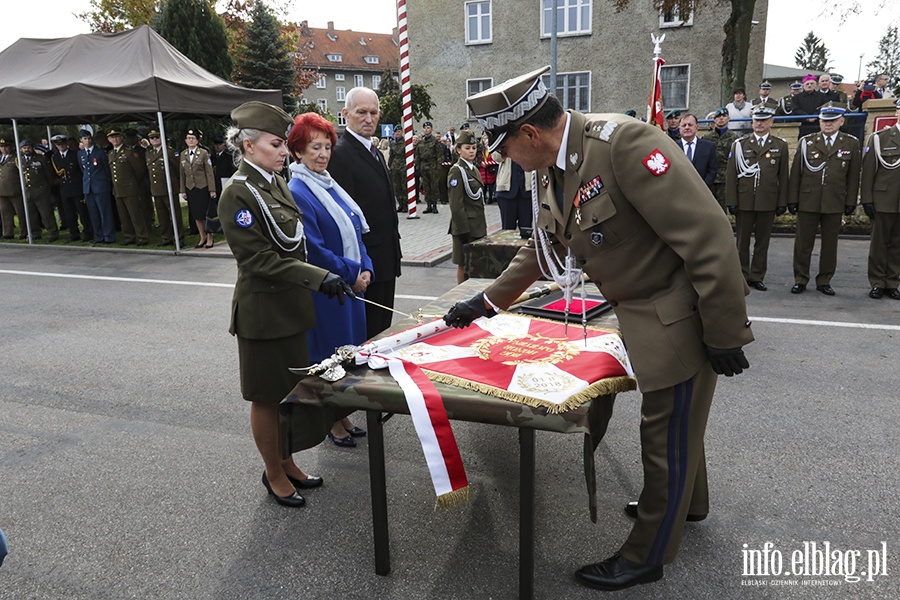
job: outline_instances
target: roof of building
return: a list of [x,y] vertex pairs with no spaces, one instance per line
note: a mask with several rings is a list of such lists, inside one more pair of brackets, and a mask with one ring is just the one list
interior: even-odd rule
[[777,79],[798,79],[808,74],[820,75],[828,72],[826,71],[821,71],[782,66],[769,64],[764,64],[763,74],[763,78],[768,80]]
[[[356,32],[349,30],[335,30],[332,21],[327,29],[310,28],[305,21],[300,24],[300,50],[307,55],[306,65],[323,69],[339,69],[381,72],[388,68],[399,70],[399,49],[395,34]],[[377,57],[379,62],[373,63],[371,57]],[[334,60],[330,57],[339,56],[341,60]]]

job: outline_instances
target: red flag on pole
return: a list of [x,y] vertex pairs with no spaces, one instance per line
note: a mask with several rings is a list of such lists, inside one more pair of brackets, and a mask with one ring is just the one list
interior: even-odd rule
[[647,108],[647,123],[658,127],[665,131],[663,109],[663,101],[661,89],[660,71],[665,62],[658,54],[654,59],[654,71],[653,82]]

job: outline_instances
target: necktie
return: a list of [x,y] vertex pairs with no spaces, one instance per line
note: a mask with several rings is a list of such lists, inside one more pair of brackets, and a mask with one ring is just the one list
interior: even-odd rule
[[687,157],[691,162],[693,159],[693,146],[694,142],[689,142],[687,145]]
[[830,136],[827,136],[826,139],[826,148],[831,149],[832,144],[832,140]]
[[375,157],[377,161],[377,155],[378,151],[374,144],[370,144],[370,152],[374,159]]
[[554,166],[552,170],[554,177],[554,189],[556,202],[560,212],[564,211],[563,207],[564,191],[564,173],[559,168]]

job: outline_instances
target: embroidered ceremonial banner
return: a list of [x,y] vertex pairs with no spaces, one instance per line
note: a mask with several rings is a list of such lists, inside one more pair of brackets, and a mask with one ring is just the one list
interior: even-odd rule
[[586,339],[581,327],[569,326],[567,335],[564,324],[504,313],[495,317],[478,319],[469,328],[448,330],[395,351],[393,356],[419,365],[432,380],[478,391],[508,400],[546,409],[553,414],[577,407],[595,396],[636,389],[636,385],[624,345],[620,337],[613,332],[588,327]]

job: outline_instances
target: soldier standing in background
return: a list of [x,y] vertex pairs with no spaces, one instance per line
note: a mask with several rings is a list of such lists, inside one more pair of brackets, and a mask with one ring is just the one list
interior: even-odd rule
[[20,239],[27,237],[25,233],[26,227],[25,209],[21,193],[21,185],[15,157],[10,151],[10,144],[6,139],[0,138],[0,222],[2,222],[2,238],[7,239],[13,239],[14,235],[15,216],[19,217]]
[[[147,232],[152,231],[154,224],[154,208],[146,172],[141,179],[140,194],[141,208],[146,222]],[[145,146],[146,142],[140,138],[136,129],[130,128],[125,130],[126,141],[125,145],[131,149],[132,153],[136,153],[141,161],[145,161]]]
[[149,230],[147,226],[147,217],[142,198],[146,171],[146,163],[142,154],[123,144],[122,133],[117,130],[110,130],[106,136],[113,145],[113,149],[109,153],[109,164],[112,176],[113,188],[124,237],[123,245],[131,245],[146,246],[149,242]]
[[403,135],[402,126],[398,125],[393,128],[393,136],[389,144],[389,154],[388,165],[392,178],[394,195],[397,206],[396,213],[407,213],[408,207],[406,177],[405,141]]
[[440,197],[439,185],[437,178],[440,172],[443,153],[439,139],[432,135],[432,124],[429,120],[423,123],[423,134],[415,151],[415,158],[416,170],[420,175],[426,198],[426,208],[423,213],[438,213],[437,203]]
[[[24,140],[20,143],[24,164],[22,170],[25,182],[26,197],[29,204],[28,208],[31,219],[32,237],[36,239],[41,239],[41,231],[37,224],[38,213],[48,233],[48,242],[52,243],[59,238],[59,231],[53,205],[51,193],[52,181],[52,166],[49,160],[43,156],[35,154],[30,141]],[[20,222],[20,230],[25,223]]]
[[[69,242],[82,240],[86,242],[93,241],[94,236],[88,210],[84,199],[82,175],[76,152],[69,149],[68,138],[64,135],[60,134],[50,137],[56,148],[51,157],[51,163],[59,180],[60,205],[63,216],[63,225],[70,231]],[[79,232],[78,224],[79,218],[84,232]]]
[[774,100],[769,97],[771,92],[772,86],[770,82],[766,80],[761,83],[759,87],[759,97],[752,99],[752,106],[756,106],[760,104],[766,104],[770,102],[774,102]]
[[[145,157],[150,185],[150,190],[156,210],[162,241],[156,246],[161,247],[174,245],[176,229],[180,245],[184,244],[184,235],[180,201],[175,183],[178,179],[177,163],[175,153],[171,148],[163,146],[160,134],[157,130],[152,130],[147,133],[150,147],[145,151]],[[171,189],[168,184],[166,176],[164,153],[168,155],[169,171],[172,184]],[[172,213],[170,205],[170,190],[175,210],[175,225],[173,228]]]
[[819,109],[819,132],[805,136],[799,141],[790,174],[789,211],[797,216],[793,261],[795,283],[790,292],[798,294],[804,291],[810,278],[810,263],[817,229],[821,229],[819,273],[816,277],[816,290],[832,297],[835,293],[830,284],[836,268],[838,236],[843,216],[851,215],[856,207],[860,184],[860,145],[854,136],[837,131],[843,124],[845,110],[829,102]]
[[[866,143],[862,163],[861,188],[861,203],[872,224],[872,229],[868,261],[868,277],[872,288],[869,293],[870,298],[879,299],[886,293],[890,299],[900,300],[900,227],[900,121],[894,125],[871,135]],[[900,120],[900,100],[897,100],[895,116]]]
[[[440,203],[446,206],[449,202],[449,194],[447,184],[447,178],[451,167],[453,163],[453,142],[445,135],[441,140],[441,148],[442,152],[441,167],[438,175],[438,179],[440,188]],[[455,140],[456,136],[454,133],[453,137]]]
[[[775,108],[765,104],[754,107],[752,117],[753,133],[743,136],[733,144],[729,157],[726,172],[726,202],[729,212],[736,215],[737,247],[743,276],[750,287],[760,291],[767,291],[764,279],[767,269],[767,254],[775,216],[784,213],[787,205],[789,178],[789,150],[787,142],[781,138],[770,134]],[[750,256],[750,236],[755,240],[752,262]]]
[[702,138],[716,143],[716,157],[719,165],[713,185],[713,192],[722,209],[726,211],[726,167],[733,142],[737,140],[739,136],[727,126],[730,118],[727,108],[721,107],[713,113],[714,126],[713,130],[705,134]]
[[778,106],[776,114],[779,116],[786,116],[792,114],[793,110],[793,100],[802,90],[802,85],[798,80],[790,84],[790,93],[779,99]]
[[679,110],[671,110],[665,115],[666,123],[666,131],[668,135],[674,142],[681,138],[680,127],[679,129],[681,113]]

